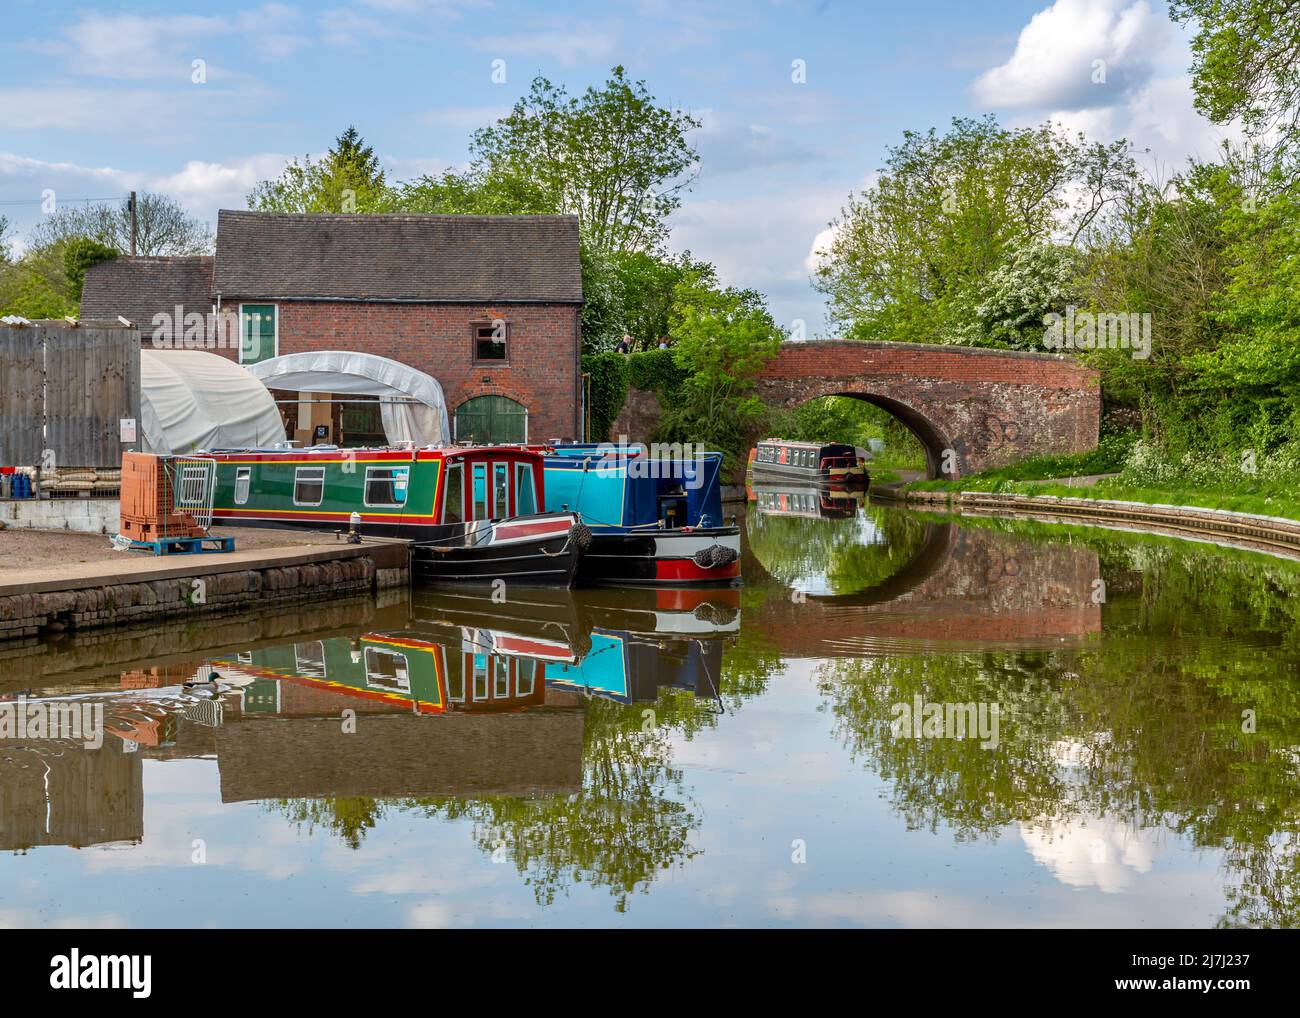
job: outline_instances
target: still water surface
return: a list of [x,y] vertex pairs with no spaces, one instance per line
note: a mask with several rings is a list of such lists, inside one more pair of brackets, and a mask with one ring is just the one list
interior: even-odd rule
[[[0,738],[0,925],[142,926],[595,925],[1144,926],[1295,925],[1300,918],[1297,818],[1300,787],[1299,563],[1256,553],[1098,529],[947,519],[892,509],[785,504],[749,512],[744,589],[681,594],[605,591],[523,594],[503,604],[453,591],[281,612],[272,617],[90,635],[0,654],[0,697],[69,697],[103,705],[106,736],[97,750],[71,740]],[[967,736],[898,719],[929,705],[970,704],[985,726]],[[218,674],[213,690],[186,691],[183,681]]]

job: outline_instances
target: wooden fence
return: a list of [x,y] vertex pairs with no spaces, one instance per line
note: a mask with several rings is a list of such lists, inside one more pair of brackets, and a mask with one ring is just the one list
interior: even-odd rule
[[0,465],[69,468],[120,468],[121,461],[120,421],[131,418],[140,427],[140,335],[136,328],[89,325],[74,326],[60,322],[39,322],[23,326],[0,326]]

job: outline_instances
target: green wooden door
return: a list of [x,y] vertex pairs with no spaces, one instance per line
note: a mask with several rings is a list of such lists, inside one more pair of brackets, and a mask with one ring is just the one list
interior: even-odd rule
[[241,338],[240,363],[247,364],[257,363],[277,356],[277,326],[276,317],[277,309],[275,304],[243,304],[241,308]]

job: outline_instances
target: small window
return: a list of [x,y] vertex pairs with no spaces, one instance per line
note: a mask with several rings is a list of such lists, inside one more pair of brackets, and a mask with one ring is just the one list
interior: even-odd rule
[[509,324],[503,320],[499,319],[490,323],[474,325],[474,361],[504,361],[508,359]]
[[368,687],[398,693],[409,694],[411,690],[409,664],[406,655],[368,646],[365,650],[366,682]]
[[508,505],[508,463],[493,463],[493,518],[504,518],[509,516]]
[[496,656],[494,660],[494,680],[493,699],[504,699],[509,698],[509,660],[502,656]]
[[248,502],[251,474],[251,467],[239,467],[236,471],[234,498],[236,505],[244,505]]
[[294,499],[295,505],[308,506],[318,506],[322,503],[325,471],[324,467],[298,467],[295,472]]
[[483,654],[474,654],[473,700],[488,700],[488,656]]
[[463,503],[464,499],[463,482],[463,463],[456,462],[446,466],[446,489],[444,497],[443,523],[462,523],[464,519]]
[[534,693],[537,662],[531,659],[519,659],[516,680],[516,694],[520,697],[530,696]]
[[368,467],[366,471],[364,500],[365,506],[378,507],[399,507],[405,505],[407,496],[409,472],[409,467]]
[[446,655],[448,701],[463,703],[465,700],[464,655],[453,651]]
[[483,520],[488,518],[487,482],[486,477],[486,464],[478,463],[472,465],[472,478],[473,520]]
[[528,464],[516,464],[516,515],[531,515],[537,512],[536,494],[534,486],[532,465]]

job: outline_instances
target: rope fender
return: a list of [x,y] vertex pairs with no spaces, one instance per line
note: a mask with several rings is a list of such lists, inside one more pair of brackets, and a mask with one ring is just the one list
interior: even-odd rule
[[692,558],[695,564],[702,568],[707,569],[729,565],[737,559],[738,555],[735,549],[715,543],[711,546],[697,551]]

